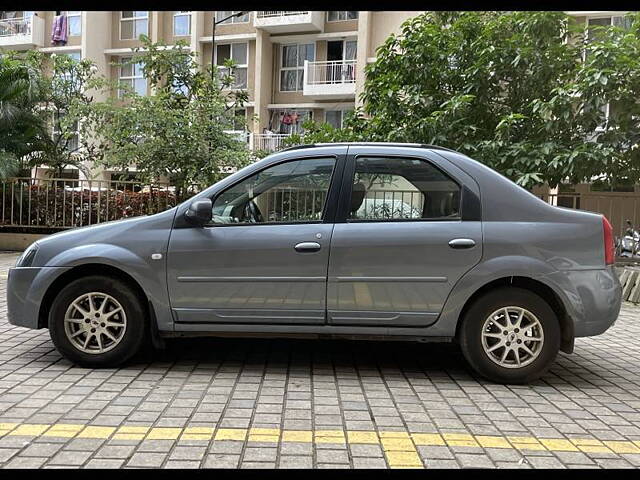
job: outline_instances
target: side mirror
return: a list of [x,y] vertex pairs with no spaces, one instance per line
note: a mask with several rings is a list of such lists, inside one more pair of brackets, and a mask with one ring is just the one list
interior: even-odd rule
[[188,209],[185,213],[185,217],[192,223],[199,226],[203,226],[204,225],[212,220],[212,203],[211,199],[201,199],[203,200],[198,200],[191,203]]

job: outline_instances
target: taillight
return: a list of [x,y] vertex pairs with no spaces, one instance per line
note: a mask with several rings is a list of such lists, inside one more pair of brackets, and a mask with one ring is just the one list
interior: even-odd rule
[[606,265],[611,265],[615,263],[615,249],[614,242],[613,229],[610,223],[606,217],[602,215],[603,224],[604,240],[605,262]]

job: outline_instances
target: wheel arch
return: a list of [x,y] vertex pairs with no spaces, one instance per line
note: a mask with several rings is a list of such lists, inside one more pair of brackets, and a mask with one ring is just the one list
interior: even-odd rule
[[457,324],[456,325],[455,338],[458,338],[462,321],[472,304],[490,290],[501,287],[515,287],[524,289],[536,294],[548,303],[556,315],[560,324],[561,334],[561,350],[566,353],[572,353],[574,342],[574,325],[573,321],[569,315],[565,306],[559,295],[548,285],[538,280],[524,276],[507,276],[490,281],[479,288],[468,298],[460,312]]
[[53,281],[45,293],[41,302],[38,315],[38,328],[47,328],[49,312],[54,300],[60,291],[72,281],[89,276],[101,275],[112,278],[116,278],[129,285],[140,300],[150,320],[155,319],[155,312],[148,296],[140,285],[132,276],[121,269],[111,265],[98,263],[85,263],[87,264],[78,265],[66,271]]

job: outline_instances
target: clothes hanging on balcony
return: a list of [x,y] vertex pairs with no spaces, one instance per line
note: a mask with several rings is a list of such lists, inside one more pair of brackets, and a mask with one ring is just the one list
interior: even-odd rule
[[67,36],[67,19],[65,15],[58,15],[54,17],[52,28],[52,32],[51,41],[52,45],[58,46],[62,45],[66,45],[68,37]]

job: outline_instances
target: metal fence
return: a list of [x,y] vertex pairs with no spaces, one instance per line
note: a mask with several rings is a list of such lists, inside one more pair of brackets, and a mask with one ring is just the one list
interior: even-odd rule
[[[46,179],[22,177],[0,182],[0,227],[46,228],[63,229],[89,225],[129,217],[156,213],[171,208],[198,192],[198,187],[193,186],[178,194],[174,186],[167,183],[147,183],[134,181],[90,180],[55,178]],[[640,193],[599,192],[595,193],[577,193],[539,194],[540,198],[553,205],[590,211],[605,215],[611,223],[617,236],[622,236],[628,219],[636,227],[640,225]],[[274,189],[266,199],[265,214],[272,221],[308,218],[318,216],[324,202],[324,190],[306,190]],[[392,217],[413,217],[422,208],[420,202],[414,198],[414,192],[376,190],[368,192],[367,197],[363,203],[360,214],[366,217],[384,214]]]
[[285,148],[285,140],[292,136],[289,134],[251,134],[249,137],[249,148],[253,151],[260,151],[275,152]]
[[175,188],[167,183],[155,183],[151,184],[132,181],[113,181],[69,179],[60,178],[42,179],[25,177],[9,179],[0,184],[1,203],[0,208],[0,227],[44,228],[63,229],[83,226],[140,215],[152,214],[171,208],[196,192],[196,188],[191,188],[177,197]]

